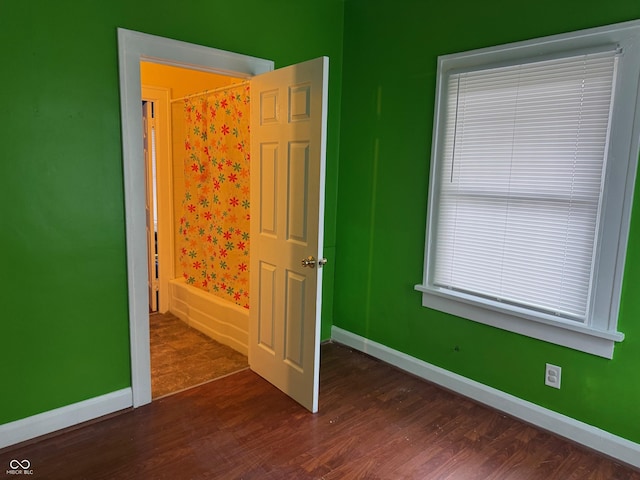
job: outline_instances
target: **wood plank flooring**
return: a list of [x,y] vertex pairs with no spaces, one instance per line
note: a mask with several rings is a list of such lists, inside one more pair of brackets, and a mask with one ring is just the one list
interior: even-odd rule
[[322,346],[320,413],[312,415],[255,374],[247,370],[159,400],[127,413],[30,444],[0,451],[1,474],[12,459],[29,459],[34,479],[261,479],[332,479],[577,480],[640,480],[640,473],[566,441],[458,396],[362,354],[336,344]]

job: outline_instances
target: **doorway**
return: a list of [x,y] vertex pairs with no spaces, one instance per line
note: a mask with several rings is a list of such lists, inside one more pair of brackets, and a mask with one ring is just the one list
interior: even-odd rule
[[[249,332],[249,361],[252,369],[313,412],[317,411],[318,400],[320,317],[321,312],[323,251],[324,183],[327,123],[328,57],[323,57],[273,71],[273,62],[118,28],[122,123],[130,334],[132,377],[132,405],[136,407],[151,402],[149,355],[148,296],[146,289],[146,254],[144,206],[144,168],[142,158],[140,107],[140,61],[150,59],[158,63],[192,67],[197,64],[201,69],[251,78],[251,88],[258,103],[251,108],[251,124],[257,126],[258,135],[252,130],[251,149],[259,155],[251,163],[251,203],[259,206],[251,217],[253,247],[250,261],[251,284],[260,294],[251,296],[251,310]],[[269,258],[274,242],[286,242],[293,250],[287,255]]]
[[[166,312],[169,308],[170,288],[169,282],[176,277],[176,273],[181,271],[175,243],[176,231],[174,222],[179,221],[185,187],[185,179],[181,172],[184,168],[184,122],[179,120],[184,116],[185,100],[191,98],[198,99],[201,92],[209,92],[242,82],[243,78],[159,63],[145,60],[140,62],[140,73],[143,103],[149,104],[143,112],[146,116],[144,136],[150,140],[150,145],[145,154],[146,173],[147,194],[147,204],[145,210],[148,234],[147,241],[149,253],[157,246],[157,257],[149,255],[148,280],[149,296],[152,301],[155,290],[158,299],[157,306],[150,300],[150,311]],[[155,206],[151,191],[154,185],[157,192]],[[154,264],[157,268],[157,281],[154,287]],[[153,235],[154,224],[157,230],[157,240]],[[154,173],[152,169],[154,162],[157,166]]]
[[[248,148],[249,110],[249,88],[242,78],[145,61],[140,61],[142,93],[147,202],[145,210],[148,253],[148,275],[152,397],[156,398],[197,385],[248,367],[246,338],[238,344],[238,337],[229,338],[228,329],[235,324],[235,317],[213,300],[202,306],[207,294],[218,296],[217,302],[234,301],[240,306],[248,303],[248,272],[242,276],[234,259],[246,270],[248,261],[249,212]],[[199,288],[203,294],[201,298],[183,296],[175,291],[188,286]],[[239,140],[247,144],[246,156],[234,148]],[[195,213],[190,209],[204,205],[208,206]],[[175,279],[183,277],[184,283],[177,285]],[[234,200],[235,208],[228,204]]]
[[127,242],[127,265],[128,279],[131,369],[132,375],[132,406],[137,407],[151,402],[152,396],[151,388],[149,315],[147,281],[147,253],[145,223],[145,192],[143,187],[145,173],[141,150],[142,124],[139,120],[141,92],[140,62],[146,60],[167,65],[178,66],[246,78],[273,70],[273,62],[261,59],[181,42],[122,29],[118,29],[118,41],[120,70],[123,160]]

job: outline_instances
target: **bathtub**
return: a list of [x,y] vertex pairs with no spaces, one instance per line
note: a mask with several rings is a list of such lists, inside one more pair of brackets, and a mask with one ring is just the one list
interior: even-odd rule
[[248,355],[248,336],[249,310],[219,297],[187,284],[183,279],[169,280],[169,309],[171,313],[178,317],[190,326],[195,328],[215,340],[230,347],[244,355]]

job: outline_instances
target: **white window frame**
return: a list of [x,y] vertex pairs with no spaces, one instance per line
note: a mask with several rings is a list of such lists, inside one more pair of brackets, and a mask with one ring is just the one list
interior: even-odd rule
[[[438,62],[426,234],[423,282],[415,287],[422,295],[423,306],[520,334],[603,357],[612,359],[615,343],[624,340],[624,334],[617,330],[617,324],[621,290],[639,151],[640,129],[640,20],[461,53],[439,56]],[[443,136],[446,119],[446,76],[449,71],[470,70],[489,65],[512,64],[539,58],[543,59],[569,55],[574,52],[597,49],[614,45],[622,51],[618,64],[599,228],[591,295],[593,300],[588,317],[585,323],[560,318],[511,305],[505,305],[437,286],[433,283],[434,243],[438,204],[439,171],[444,141]]]

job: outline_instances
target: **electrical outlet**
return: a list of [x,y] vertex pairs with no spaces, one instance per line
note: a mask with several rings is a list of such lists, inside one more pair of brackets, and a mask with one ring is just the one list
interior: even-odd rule
[[560,389],[561,385],[561,367],[547,363],[545,370],[545,385],[555,388]]

